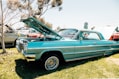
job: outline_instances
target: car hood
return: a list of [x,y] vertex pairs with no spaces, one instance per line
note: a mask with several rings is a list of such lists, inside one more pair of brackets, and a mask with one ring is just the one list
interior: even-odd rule
[[41,22],[36,19],[32,17],[28,17],[30,18],[20,20],[29,26],[28,27],[34,28],[35,29],[41,33],[46,36],[49,35],[57,37],[59,37],[61,40],[62,36],[61,36],[54,31],[49,28]]

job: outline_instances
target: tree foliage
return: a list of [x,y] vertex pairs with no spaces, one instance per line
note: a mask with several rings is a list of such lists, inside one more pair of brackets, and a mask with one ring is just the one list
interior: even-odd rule
[[[52,7],[59,7],[59,10],[60,9],[62,8],[58,6],[60,6],[62,4],[62,0],[7,0],[7,5],[9,9],[13,10],[17,10],[17,9],[22,12],[26,11],[25,12],[29,14],[25,14],[31,16],[36,16],[36,15],[40,17],[42,15],[49,9],[54,8]],[[32,5],[35,4],[34,6]]]
[[52,29],[52,24],[48,22],[46,22],[44,18],[40,18],[36,17],[35,18],[44,24],[48,27]]
[[85,22],[84,25],[84,29],[88,29],[88,22]]
[[26,17],[32,16],[36,18],[41,21],[43,21],[43,23],[47,25],[51,28],[52,28],[52,24],[47,22],[45,22],[45,20],[40,17],[47,12],[47,10],[51,9],[55,7],[58,7],[59,11],[62,10],[61,4],[62,6],[62,0],[7,0],[7,5],[8,9],[12,10],[13,11],[20,11],[21,13],[21,18],[28,18]]

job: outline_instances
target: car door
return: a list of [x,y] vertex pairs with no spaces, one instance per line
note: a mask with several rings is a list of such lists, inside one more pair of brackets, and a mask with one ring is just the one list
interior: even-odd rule
[[18,36],[14,33],[5,33],[4,35],[4,39],[5,43],[14,43]]
[[104,50],[103,46],[104,47],[102,42],[101,44],[101,38],[98,33],[94,32],[86,31],[82,31],[79,33],[79,37],[75,43],[75,52],[78,58],[79,56],[79,58],[82,57],[80,58],[85,57],[89,57],[93,56],[91,57],[96,56],[103,55],[104,53],[104,52],[103,48]]

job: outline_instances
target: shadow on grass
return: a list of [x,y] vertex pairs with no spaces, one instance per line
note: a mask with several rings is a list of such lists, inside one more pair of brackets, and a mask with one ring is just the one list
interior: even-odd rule
[[41,62],[37,63],[39,62],[28,62],[22,59],[17,59],[19,60],[15,60],[16,64],[16,68],[15,66],[16,70],[16,73],[23,79],[33,79],[37,77],[41,76],[52,73],[56,71],[59,71],[57,70],[51,71],[47,71],[42,68],[39,63]]
[[37,77],[45,75],[58,71],[69,68],[74,67],[78,65],[85,64],[86,62],[98,60],[99,59],[103,57],[97,57],[95,58],[87,59],[83,60],[75,61],[62,64],[57,70],[51,71],[47,71],[41,68],[43,67],[39,66],[41,65],[37,63],[39,62],[28,62],[22,59],[15,60],[16,64],[16,73],[23,79],[33,79]]

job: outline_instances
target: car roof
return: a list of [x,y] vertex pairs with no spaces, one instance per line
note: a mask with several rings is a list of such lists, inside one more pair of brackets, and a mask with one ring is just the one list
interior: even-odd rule
[[68,29],[66,30],[73,30],[84,31],[95,32],[99,32],[97,31],[87,29],[83,29],[71,28],[63,28],[58,31],[64,30]]

